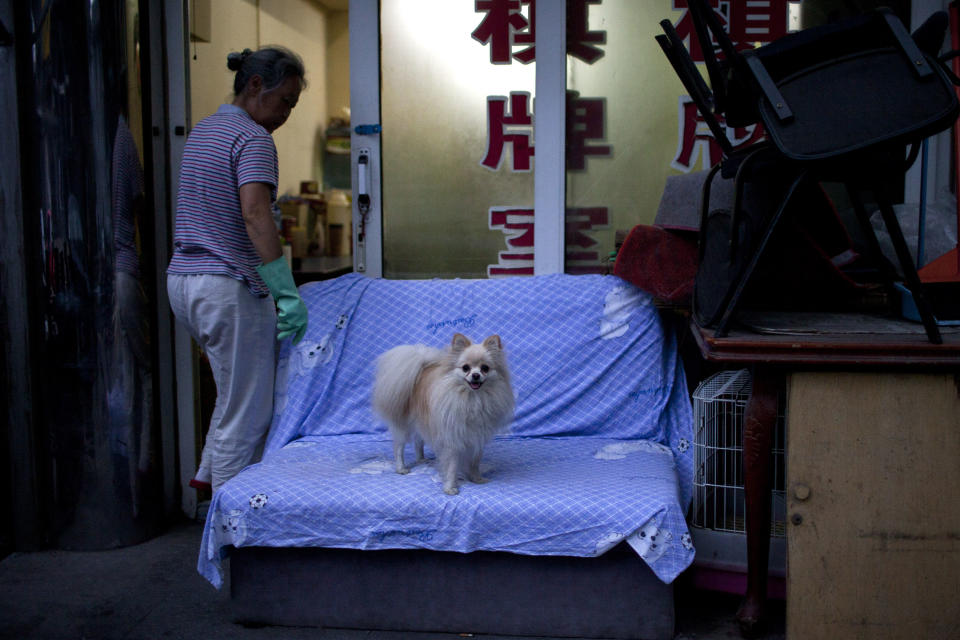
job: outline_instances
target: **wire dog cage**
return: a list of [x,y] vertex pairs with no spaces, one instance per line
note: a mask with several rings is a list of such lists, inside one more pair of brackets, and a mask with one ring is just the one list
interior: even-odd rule
[[[733,533],[745,533],[745,504],[742,453],[742,441],[745,409],[750,393],[751,376],[748,370],[721,371],[702,382],[693,394],[695,430],[694,447],[694,462],[695,476],[691,523],[694,527]],[[772,450],[772,485],[771,538],[785,537],[786,506],[785,501],[785,426],[784,403],[781,397]]]

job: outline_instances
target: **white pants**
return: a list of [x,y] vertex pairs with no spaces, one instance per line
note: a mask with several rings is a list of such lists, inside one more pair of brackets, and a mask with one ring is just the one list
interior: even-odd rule
[[184,324],[209,360],[217,390],[217,397],[196,478],[205,480],[208,475],[214,491],[252,462],[259,455],[271,421],[276,357],[276,315],[274,302],[271,297],[260,298],[253,296],[242,282],[229,277],[214,275],[167,275],[167,287],[171,307],[178,320]]

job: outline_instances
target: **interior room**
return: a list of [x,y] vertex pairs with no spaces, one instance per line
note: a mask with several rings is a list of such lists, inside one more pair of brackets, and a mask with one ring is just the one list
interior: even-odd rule
[[283,0],[265,1],[197,0],[189,3],[190,44],[188,53],[190,121],[197,122],[233,98],[232,75],[225,65],[228,53],[275,44],[286,47],[301,56],[305,65],[307,84],[291,120],[275,133],[280,175],[278,190],[284,221],[284,238],[303,280],[349,271],[351,250],[349,151],[350,99],[350,62],[347,0]]

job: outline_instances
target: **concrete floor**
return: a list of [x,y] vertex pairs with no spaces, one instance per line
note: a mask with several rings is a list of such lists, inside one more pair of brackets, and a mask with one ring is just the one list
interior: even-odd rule
[[[197,573],[195,568],[202,525],[191,521],[170,526],[163,534],[144,543],[118,550],[87,552],[51,551],[15,553],[0,561],[0,638],[23,640],[194,640],[198,639],[263,640],[281,639],[288,640],[455,640],[467,635],[277,627],[246,628],[230,621],[228,586],[218,592]],[[715,640],[741,637],[734,618],[739,598],[725,594],[693,590],[682,578],[677,581],[677,640]],[[774,601],[768,633],[759,637],[768,640],[784,639],[784,603]],[[476,636],[486,640],[506,640],[499,636]]]

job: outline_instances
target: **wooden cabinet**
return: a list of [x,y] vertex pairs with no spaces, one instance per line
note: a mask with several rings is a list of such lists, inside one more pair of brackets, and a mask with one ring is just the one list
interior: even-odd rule
[[788,377],[787,474],[787,637],[793,639],[960,638],[960,397],[953,373],[910,373],[792,372]]

